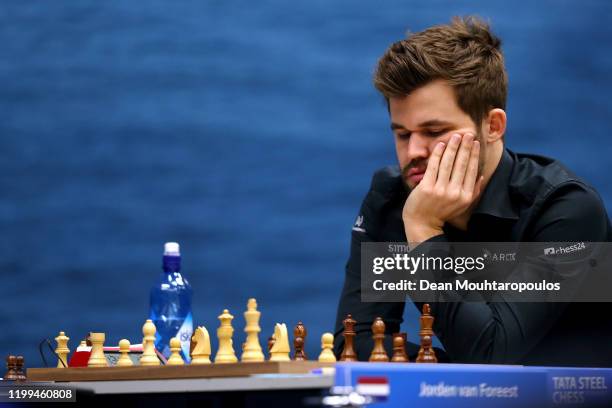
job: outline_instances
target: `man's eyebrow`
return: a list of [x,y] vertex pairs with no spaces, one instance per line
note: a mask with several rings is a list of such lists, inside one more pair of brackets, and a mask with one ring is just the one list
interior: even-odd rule
[[426,127],[446,126],[453,124],[450,122],[438,119],[433,119],[421,123],[417,126],[421,128]]
[[[448,126],[453,124],[450,122],[438,119],[432,119],[426,121],[419,124],[418,123],[418,128],[436,127],[443,126]],[[399,129],[408,130],[403,125],[393,122],[390,124],[391,130],[395,130]]]

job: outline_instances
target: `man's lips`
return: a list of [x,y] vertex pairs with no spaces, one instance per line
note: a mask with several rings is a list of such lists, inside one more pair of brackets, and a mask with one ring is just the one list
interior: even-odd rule
[[424,173],[419,173],[411,175],[408,177],[409,181],[416,184],[416,183],[420,182],[423,178],[425,173],[423,172]]
[[426,173],[425,172],[426,169],[412,168],[408,170],[407,175],[409,177],[413,175],[420,174]]
[[411,167],[406,174],[407,178],[411,183],[415,184],[421,181],[424,176],[425,172],[425,169],[412,168]]

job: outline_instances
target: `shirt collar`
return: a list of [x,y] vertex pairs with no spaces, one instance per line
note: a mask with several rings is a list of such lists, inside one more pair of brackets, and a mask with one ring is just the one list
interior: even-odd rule
[[509,150],[504,148],[503,154],[497,167],[488,183],[478,204],[472,214],[484,214],[500,218],[517,220],[519,217],[517,212],[512,203],[510,195],[510,183],[514,165],[514,159]]

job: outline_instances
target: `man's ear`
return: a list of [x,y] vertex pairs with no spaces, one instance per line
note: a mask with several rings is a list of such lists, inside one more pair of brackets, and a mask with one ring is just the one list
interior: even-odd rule
[[488,116],[485,122],[485,126],[488,128],[488,132],[487,142],[490,143],[502,139],[506,129],[507,119],[505,111],[498,108],[496,108],[489,111]]

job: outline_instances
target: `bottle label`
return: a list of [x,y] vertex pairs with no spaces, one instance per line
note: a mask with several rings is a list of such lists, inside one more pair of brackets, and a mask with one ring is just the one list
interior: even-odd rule
[[192,315],[190,311],[185,319],[176,336],[180,340],[181,344],[182,352],[185,362],[189,363],[191,359],[190,356],[190,349],[191,339],[193,332],[193,326]]

